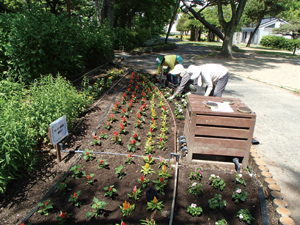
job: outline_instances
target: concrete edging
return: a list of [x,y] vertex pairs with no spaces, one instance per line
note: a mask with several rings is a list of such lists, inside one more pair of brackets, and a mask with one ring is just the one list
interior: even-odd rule
[[279,217],[279,224],[288,225],[293,225],[296,223],[289,217],[291,216],[291,212],[288,208],[288,203],[283,200],[284,196],[281,192],[281,190],[277,183],[275,179],[273,179],[273,176],[269,171],[265,163],[264,162],[257,153],[255,149],[251,145],[249,161],[248,165],[254,173],[258,179],[262,188],[263,188],[264,192],[265,198],[270,198],[272,201],[272,205],[274,210]]

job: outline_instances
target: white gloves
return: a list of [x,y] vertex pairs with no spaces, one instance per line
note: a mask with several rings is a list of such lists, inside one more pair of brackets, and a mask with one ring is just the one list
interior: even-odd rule
[[176,95],[172,95],[172,96],[168,98],[168,100],[172,100],[175,96]]

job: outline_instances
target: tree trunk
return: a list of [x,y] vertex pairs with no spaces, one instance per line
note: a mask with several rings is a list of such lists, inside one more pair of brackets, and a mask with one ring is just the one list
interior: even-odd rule
[[202,27],[200,27],[199,32],[198,41],[201,41],[202,29]]
[[95,0],[95,14],[97,22],[97,25],[100,26],[101,24],[101,9],[100,5],[99,0]]
[[256,26],[254,30],[250,35],[250,37],[247,43],[246,47],[250,47],[251,42],[254,36],[258,29],[263,18],[259,18],[257,21],[257,22]]
[[114,18],[114,0],[102,0],[101,18],[101,25],[103,25],[105,21],[106,18],[108,22],[111,27],[113,26]]
[[172,26],[174,22],[175,16],[176,16],[180,1],[181,0],[177,0],[176,4],[174,8],[173,15],[171,19],[168,31],[166,36],[165,43],[167,43],[168,37],[171,30]]
[[195,28],[193,25],[191,28],[191,32],[190,39],[191,41],[195,41]]

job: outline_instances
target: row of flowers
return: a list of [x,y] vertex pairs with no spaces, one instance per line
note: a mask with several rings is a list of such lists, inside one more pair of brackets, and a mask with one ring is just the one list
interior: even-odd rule
[[[203,173],[201,169],[202,168],[198,168],[191,172],[189,177],[192,181],[187,192],[198,197],[203,191],[201,183],[195,181],[200,181],[203,177]],[[219,209],[221,210],[226,206],[227,202],[223,198],[221,194],[215,193],[213,198],[208,200],[209,208],[213,210]],[[216,174],[211,174],[209,178],[210,184],[214,189],[218,189],[222,192],[226,186],[226,184],[220,177],[215,175]],[[233,192],[232,196],[232,200],[237,204],[241,202],[245,202],[247,197],[247,192],[238,186]],[[250,213],[249,209],[240,209],[237,213],[237,217],[240,221],[245,222],[249,224],[255,219]],[[198,206],[194,203],[193,203],[187,207],[187,212],[193,216],[200,216],[203,212],[202,207]],[[246,187],[246,182],[242,175],[237,173],[234,178],[234,182],[239,185]],[[227,224],[227,220],[223,219],[216,222],[215,224],[222,225]]]

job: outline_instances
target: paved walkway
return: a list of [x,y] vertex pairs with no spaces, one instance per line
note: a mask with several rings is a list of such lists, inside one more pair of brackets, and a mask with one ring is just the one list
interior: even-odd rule
[[[300,144],[300,129],[299,125],[300,111],[300,94],[293,91],[300,91],[300,78],[299,67],[300,59],[292,59],[255,55],[254,53],[244,54],[235,54],[236,58],[232,60],[216,58],[202,58],[196,57],[205,53],[210,53],[211,50],[201,47],[184,45],[173,51],[160,53],[159,54],[180,54],[184,59],[183,65],[186,67],[192,64],[220,63],[226,66],[232,74],[225,91],[222,97],[235,97],[240,99],[257,114],[254,136],[261,144],[254,146],[258,153],[263,159],[277,183],[281,187],[284,199],[289,204],[288,208],[292,213],[292,219],[298,224],[300,224],[300,213],[298,213],[300,206]],[[158,54],[144,54],[145,55],[133,56],[125,59],[124,63],[131,67],[143,69],[147,72],[154,74],[156,70],[156,66],[155,59]]]

